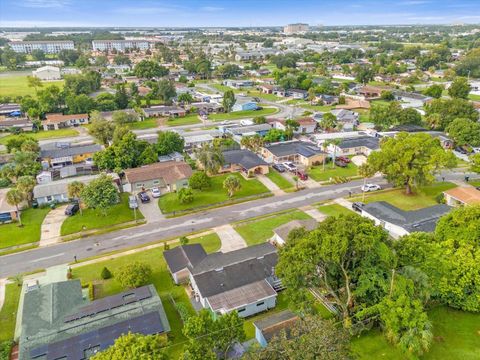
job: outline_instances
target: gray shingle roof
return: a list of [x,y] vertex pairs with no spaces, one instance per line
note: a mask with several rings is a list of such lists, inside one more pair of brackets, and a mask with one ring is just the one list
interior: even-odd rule
[[249,169],[262,165],[268,165],[265,161],[252,152],[248,150],[232,150],[223,152],[224,159],[226,164],[238,164],[244,168]]
[[411,211],[405,211],[383,201],[379,201],[366,204],[362,209],[362,210],[378,219],[401,227],[410,232],[416,232],[420,231],[425,232],[433,232],[440,217],[451,211],[452,207],[442,204]]
[[360,147],[366,147],[372,150],[375,150],[379,148],[379,139],[375,137],[367,136],[363,137],[359,137],[355,138],[345,139],[337,146],[342,149]]
[[193,267],[202,261],[207,255],[207,254],[201,244],[190,244],[176,247],[167,251],[163,252],[163,255],[172,274],[184,269]]
[[247,133],[258,132],[264,132],[269,130],[272,128],[270,124],[266,123],[264,124],[258,124],[247,126],[232,127],[227,129],[226,131],[234,135],[239,135]]
[[88,145],[74,146],[62,148],[55,148],[45,149],[41,150],[41,158],[56,158],[83,154],[90,153],[95,153],[101,150],[103,148],[97,144],[90,144]]
[[312,143],[305,142],[301,141],[291,141],[289,142],[279,143],[267,146],[266,148],[274,155],[278,157],[288,156],[290,155],[299,154],[305,157],[311,157],[323,153],[323,151]]

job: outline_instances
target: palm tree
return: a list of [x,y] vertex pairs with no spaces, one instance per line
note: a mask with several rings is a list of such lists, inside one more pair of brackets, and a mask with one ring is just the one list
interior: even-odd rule
[[13,188],[8,191],[6,195],[6,199],[8,204],[16,207],[19,222],[19,226],[23,226],[21,219],[20,213],[19,206],[25,199],[24,195],[21,191],[16,188]]
[[196,151],[197,158],[200,163],[203,167],[205,171],[211,174],[217,174],[219,169],[224,163],[224,158],[221,149],[208,144],[203,144],[201,148]]
[[332,139],[331,141],[330,139],[330,144],[333,145],[333,155],[332,168],[335,168],[336,152],[336,147],[341,143],[341,139]]
[[16,188],[22,193],[24,197],[28,202],[29,206],[31,203],[33,192],[33,190],[36,184],[36,183],[35,179],[31,176],[22,176],[17,179]]
[[296,186],[296,190],[298,190],[298,185],[299,177],[297,176],[293,176],[292,178],[294,181]]
[[227,191],[230,198],[233,196],[236,191],[240,190],[241,186],[241,184],[237,176],[233,175],[229,175],[224,181],[223,186]]
[[[330,140],[325,140],[322,144],[321,146],[323,151],[326,153],[329,145],[331,144]],[[326,159],[327,158],[326,154],[323,158],[323,171],[325,171]]]
[[68,184],[68,196],[71,198],[77,199],[77,200],[79,204],[80,214],[83,215],[82,211],[81,202],[81,194],[85,186],[85,184],[79,181],[74,181]]
[[[375,173],[375,171],[371,165],[367,162],[358,167],[358,174],[364,178],[364,187],[365,189],[367,178],[368,178],[372,177]],[[363,191],[362,200],[363,203],[365,200],[365,191]]]

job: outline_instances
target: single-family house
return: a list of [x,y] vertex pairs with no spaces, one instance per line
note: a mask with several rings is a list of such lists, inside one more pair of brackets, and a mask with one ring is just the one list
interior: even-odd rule
[[145,117],[168,117],[173,118],[184,117],[186,114],[186,110],[182,108],[175,106],[166,106],[162,105],[160,106],[152,106],[148,108],[144,108],[143,110],[145,115]]
[[32,131],[33,129],[33,122],[32,122],[26,117],[10,117],[0,116],[0,131],[7,131],[13,128],[14,129],[18,129],[22,131]]
[[398,90],[394,90],[393,93],[395,100],[400,101],[403,108],[421,108],[427,103],[432,100],[432,97],[427,96],[419,93],[410,92]]
[[223,85],[237,89],[245,88],[248,87],[252,87],[254,86],[254,82],[251,80],[225,80],[223,83]]
[[41,148],[40,157],[45,167],[60,168],[71,165],[86,162],[92,162],[94,154],[102,150],[102,146],[97,144],[76,145],[72,146],[69,144],[61,144],[48,145]]
[[[311,117],[304,117],[306,118],[295,119],[296,122],[298,122],[299,126],[298,128],[294,130],[294,134],[311,134],[315,132],[317,126],[317,122]],[[287,128],[286,120],[282,119],[273,119],[268,122],[272,124],[274,128],[285,131]]]
[[[84,176],[80,176],[71,178],[67,178],[42,184],[36,185],[33,190],[33,197],[39,205],[48,204],[54,202],[60,203],[69,201],[68,190],[68,186],[71,182],[78,181],[87,184],[98,177],[100,175],[88,175]],[[118,185],[119,179],[118,174],[112,173],[108,174],[112,179],[113,183]]]
[[186,150],[192,150],[192,149],[201,147],[204,144],[211,144],[215,138],[214,136],[208,133],[203,134],[193,135],[188,136],[188,135],[183,136],[184,140],[184,146]]
[[337,104],[339,99],[338,96],[331,95],[325,94],[320,94],[315,96],[315,102],[320,102],[324,104],[325,105],[329,106]]
[[133,109],[121,109],[123,110],[107,111],[100,112],[100,116],[106,120],[108,121],[112,121],[113,119],[113,115],[118,112],[122,112],[133,116],[139,119],[139,120],[143,120],[143,116],[141,116]]
[[188,282],[190,271],[193,267],[197,265],[207,257],[207,253],[206,252],[201,244],[189,244],[185,245],[182,245],[169,250],[164,251],[163,254],[169,270],[175,283],[178,284]]
[[255,330],[255,338],[261,347],[266,347],[271,340],[275,337],[280,335],[284,331],[288,338],[289,332],[295,324],[299,321],[299,317],[295,314],[289,310],[285,310],[253,322]]
[[334,109],[330,111],[337,119],[337,121],[341,122],[342,123],[349,123],[358,124],[359,120],[359,113],[350,110],[342,109]]
[[235,138],[240,139],[244,136],[249,136],[256,135],[265,136],[272,127],[267,122],[263,124],[255,124],[244,126],[232,126],[218,127],[223,130],[225,134],[231,135]]
[[8,204],[6,196],[9,190],[10,189],[6,188],[4,189],[0,189],[0,223],[4,223],[13,221],[17,219],[18,217],[18,213],[16,207],[9,204]]
[[145,335],[166,335],[171,329],[161,300],[153,285],[149,285],[129,290],[93,301],[89,301],[82,290],[80,280],[69,280],[50,283],[39,283],[23,287],[26,288],[21,306],[21,321],[18,359],[22,360],[45,359],[87,359],[95,354],[112,346],[117,338],[130,332]]
[[61,78],[61,73],[60,68],[53,66],[44,66],[32,71],[32,75],[35,77],[39,78],[40,80],[45,81],[60,80]]
[[406,211],[398,208],[384,201],[379,201],[366,204],[362,207],[361,215],[374,221],[375,225],[383,227],[395,239],[413,232],[433,232],[440,217],[450,212],[453,207],[442,204],[410,211]]
[[251,151],[246,149],[241,149],[239,150],[231,150],[223,152],[224,164],[221,168],[219,172],[221,173],[232,172],[240,172],[248,177],[254,176],[256,174],[267,174],[269,171],[269,167],[267,163],[257,155]]
[[287,92],[287,94],[291,96],[295,99],[300,99],[302,100],[307,98],[308,94],[309,93],[305,90],[301,89],[289,89]]
[[14,103],[2,103],[4,104],[0,104],[0,116],[13,116],[12,113],[17,114],[15,113],[21,114],[21,108],[20,104]]
[[164,162],[173,161],[180,162],[184,162],[185,158],[184,157],[181,153],[175,151],[166,155],[162,155],[158,156],[158,162]]
[[480,204],[480,191],[474,187],[470,187],[462,186],[461,187],[457,187],[443,192],[445,199],[447,205],[453,206],[472,205],[476,205]]
[[291,231],[296,229],[303,228],[308,231],[314,230],[318,225],[317,221],[314,219],[307,219],[303,220],[293,220],[276,228],[273,230],[274,234],[271,240],[274,243],[278,245],[284,245],[286,242]]
[[202,115],[203,114],[220,113],[224,111],[224,109],[222,105],[215,102],[195,102],[190,104],[190,106],[196,108],[198,113],[198,114]]
[[233,105],[232,112],[243,111],[253,110],[257,110],[258,106],[258,105],[256,102],[248,100],[246,101],[242,101],[238,99],[237,98],[237,102]]
[[46,119],[42,123],[44,130],[56,130],[61,128],[74,127],[87,124],[89,123],[89,118],[88,114],[77,114],[65,115],[57,113],[46,114]]
[[177,191],[188,186],[188,180],[192,174],[192,168],[186,162],[169,161],[163,162],[155,163],[136,168],[128,169],[124,171],[125,175],[125,182],[123,186],[124,191],[129,192],[138,192],[144,189],[150,189],[154,187],[158,187],[162,193]]
[[322,163],[327,154],[314,144],[309,142],[299,141],[295,140],[285,142],[275,143],[262,147],[261,152],[261,156],[269,163],[280,163],[290,161],[307,167],[313,165]]
[[334,153],[335,151],[336,156],[344,156],[362,154],[366,156],[370,155],[374,151],[379,150],[379,138],[371,136],[362,136],[358,137],[342,139],[338,145],[332,144],[328,145],[328,153]]
[[264,243],[224,253],[218,252],[208,255],[190,270],[190,282],[193,292],[194,299],[203,307],[210,310],[215,315],[221,315],[236,310],[241,317],[248,317],[275,307],[276,303],[277,291],[282,289],[281,281],[276,276],[274,270],[278,260],[277,249],[269,243]]
[[379,98],[381,95],[382,91],[386,90],[385,89],[377,87],[371,86],[363,86],[358,90],[358,94],[363,96],[366,99],[370,99]]
[[270,84],[263,84],[259,86],[258,85],[258,89],[264,94],[273,94],[273,92],[275,88],[275,86]]

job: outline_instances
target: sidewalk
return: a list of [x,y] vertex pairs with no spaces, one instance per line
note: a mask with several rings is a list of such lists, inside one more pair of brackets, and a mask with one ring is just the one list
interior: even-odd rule
[[327,217],[328,216],[324,214],[317,209],[310,205],[307,205],[298,209],[301,210],[310,216],[315,220],[318,222],[320,222],[324,221]]
[[335,201],[334,202],[350,210],[352,210],[352,203],[344,198],[337,198],[333,200]]
[[236,232],[230,224],[229,224],[214,228],[214,230],[220,238],[222,243],[220,251],[224,253],[236,250],[247,247],[245,240]]

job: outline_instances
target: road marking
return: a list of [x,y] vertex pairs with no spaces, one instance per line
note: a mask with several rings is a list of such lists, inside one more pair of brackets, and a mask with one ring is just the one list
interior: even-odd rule
[[53,258],[58,257],[65,255],[65,253],[60,253],[58,254],[46,257],[39,258],[34,260],[31,260],[31,262],[37,262]]

